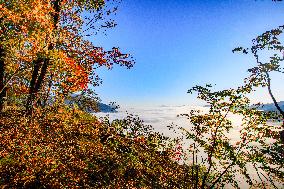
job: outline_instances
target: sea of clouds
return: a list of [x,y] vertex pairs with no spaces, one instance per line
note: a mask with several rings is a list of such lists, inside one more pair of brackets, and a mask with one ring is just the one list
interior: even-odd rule
[[[172,106],[160,105],[162,106],[157,106],[135,107],[120,107],[116,113],[104,113],[100,112],[95,114],[96,116],[101,117],[108,116],[112,120],[117,119],[121,119],[125,117],[129,114],[135,115],[144,121],[144,123],[148,125],[152,125],[155,130],[162,133],[167,136],[172,137],[179,136],[170,130],[166,127],[172,125],[177,125],[177,127],[181,127],[188,128],[193,126],[184,116],[177,116],[183,114],[189,114],[191,110],[199,110],[203,112],[208,112],[209,108],[200,106],[188,106],[184,105],[180,106]],[[229,135],[233,142],[239,139],[238,134],[241,128],[241,117],[236,115],[228,115],[228,118],[232,121],[234,125],[233,129]]]

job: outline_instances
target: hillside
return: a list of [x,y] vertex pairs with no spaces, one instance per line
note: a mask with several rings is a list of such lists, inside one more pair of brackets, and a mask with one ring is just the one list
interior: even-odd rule
[[113,113],[117,112],[117,107],[113,105],[109,105],[102,103],[99,102],[98,105],[99,112],[108,113]]
[[98,101],[97,99],[85,96],[82,96],[77,94],[73,94],[64,100],[66,101],[64,101],[66,105],[72,106],[75,104],[76,104],[80,107],[79,108],[89,113],[101,112],[104,113],[113,113],[117,112],[118,107],[114,104],[107,104],[99,102]]

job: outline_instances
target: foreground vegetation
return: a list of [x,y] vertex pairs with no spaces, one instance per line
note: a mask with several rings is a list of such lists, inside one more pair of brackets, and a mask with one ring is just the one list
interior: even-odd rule
[[143,125],[142,121],[134,117],[130,117],[110,123],[106,120],[99,120],[95,117],[81,111],[62,106],[58,107],[54,106],[50,109],[43,112],[37,112],[36,116],[31,118],[23,116],[22,112],[12,110],[1,113],[0,128],[0,186],[10,188],[110,188],[189,188],[191,184],[189,166],[184,165],[180,165],[174,160],[175,156],[173,149],[166,138],[159,134],[154,132],[151,127]]

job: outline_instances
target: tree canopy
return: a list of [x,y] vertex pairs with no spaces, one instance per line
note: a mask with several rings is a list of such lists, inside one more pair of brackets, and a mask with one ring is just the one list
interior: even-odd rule
[[[101,47],[97,47],[91,42],[86,39],[89,34],[88,30],[97,31],[103,28],[110,28],[115,25],[112,20],[108,20],[107,16],[114,12],[117,8],[109,5],[115,3],[115,1],[109,1],[105,2],[101,0],[83,1],[65,1],[61,0],[37,1],[1,1],[0,8],[0,49],[1,53],[0,86],[1,97],[0,102],[3,104],[6,91],[17,96],[25,96],[27,113],[31,113],[32,107],[36,104],[44,105],[49,97],[60,96],[65,96],[73,92],[86,91],[99,84],[100,81],[95,69],[103,66],[109,69],[115,64],[131,68],[135,62],[128,55],[120,52],[119,48],[115,47],[109,50],[105,50]],[[100,19],[102,24],[97,24]]]

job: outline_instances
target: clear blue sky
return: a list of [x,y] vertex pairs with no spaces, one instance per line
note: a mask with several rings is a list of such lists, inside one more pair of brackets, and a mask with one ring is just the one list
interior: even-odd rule
[[[111,71],[100,69],[98,73],[103,80],[103,84],[95,89],[104,102],[114,101],[121,105],[151,105],[166,104],[170,105],[193,104],[199,104],[195,97],[187,94],[187,90],[196,84],[201,85],[208,83],[216,84],[216,89],[235,87],[241,83],[247,74],[246,69],[256,64],[252,57],[239,54],[232,54],[232,48],[239,46],[249,46],[252,39],[263,32],[284,24],[284,3],[280,2],[245,0],[215,0],[207,1],[197,0],[193,1],[189,0],[123,0],[115,19],[118,24],[116,28],[107,31],[107,36],[99,35],[92,37],[95,45],[109,49],[113,47],[120,47],[122,51],[132,54],[136,61],[135,66],[130,70],[117,66]],[[283,77],[279,75],[273,77],[272,85],[278,100],[284,100]],[[271,101],[264,89],[252,97],[255,99],[259,98],[266,102]]]

